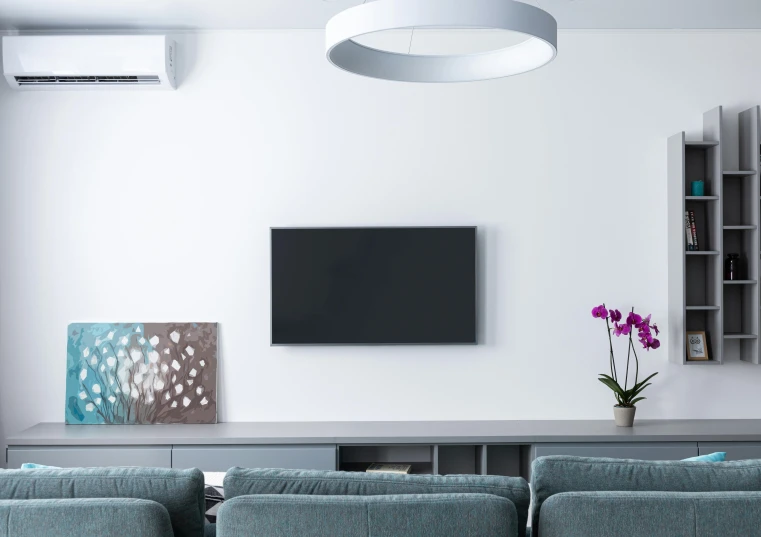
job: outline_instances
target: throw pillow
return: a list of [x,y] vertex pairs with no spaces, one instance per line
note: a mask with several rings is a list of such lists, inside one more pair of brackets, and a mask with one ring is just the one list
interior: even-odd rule
[[724,462],[726,457],[726,452],[716,452],[711,454],[694,457],[683,459],[684,461],[703,462]]
[[205,491],[205,514],[206,518],[209,523],[216,523],[217,512],[224,500],[224,494],[223,483],[225,472],[204,472],[205,482],[206,482]]
[[223,490],[222,487],[218,487],[207,485],[205,487],[205,514],[206,518],[209,523],[216,523],[217,512],[224,500]]

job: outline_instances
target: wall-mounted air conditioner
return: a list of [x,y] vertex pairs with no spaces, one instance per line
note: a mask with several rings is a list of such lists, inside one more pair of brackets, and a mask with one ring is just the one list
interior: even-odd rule
[[144,35],[122,36],[67,36],[2,36],[3,71],[6,79],[12,88],[22,90],[94,89],[110,88],[175,89],[176,43],[166,36]]

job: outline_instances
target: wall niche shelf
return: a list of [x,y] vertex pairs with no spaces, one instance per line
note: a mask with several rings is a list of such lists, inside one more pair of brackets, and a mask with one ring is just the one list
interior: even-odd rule
[[755,176],[757,172],[755,171],[724,171],[723,174],[726,177],[739,177],[737,178],[751,177]]
[[[761,183],[758,170],[761,165],[761,111],[757,106],[740,114],[738,137],[727,136],[723,109],[719,106],[703,115],[703,140],[688,141],[684,132],[671,137],[668,142],[668,234],[669,324],[671,328],[668,340],[670,362],[686,365],[720,365],[726,361],[739,361],[760,364],[759,342],[761,311],[761,290],[758,284],[761,261]],[[706,332],[709,361],[687,361],[686,332]],[[739,254],[741,262],[741,280],[724,280],[724,261],[728,254]],[[687,251],[685,227],[686,214],[693,213],[700,251]],[[705,196],[691,196],[691,183],[697,180],[704,181]]]
[[685,141],[685,146],[689,148],[704,148],[702,149],[719,146],[719,141],[709,141],[701,140],[699,141]]
[[734,333],[728,333],[724,334],[724,339],[757,339],[757,336],[752,334]]

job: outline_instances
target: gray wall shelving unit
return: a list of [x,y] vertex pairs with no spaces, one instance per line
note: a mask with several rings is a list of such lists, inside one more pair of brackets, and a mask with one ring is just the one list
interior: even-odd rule
[[[746,292],[747,299],[743,302],[742,311],[749,331],[757,336],[761,335],[760,326],[761,290],[759,284],[761,257],[761,233],[758,228],[761,224],[761,182],[759,176],[761,153],[759,145],[760,109],[756,106],[739,114],[739,168],[746,171],[734,180],[742,183],[743,195],[739,207],[743,214],[755,227],[746,233],[745,252],[748,258],[747,267],[747,278],[757,283],[749,286]],[[740,360],[754,364],[761,364],[759,341],[756,337],[745,342],[746,346],[740,349]]]
[[[731,153],[725,142],[723,109],[719,107],[704,114],[703,140],[688,141],[684,132],[671,137],[668,142],[668,195],[669,357],[672,362],[687,365],[719,365],[729,359],[759,364],[759,319],[760,315],[759,266],[761,254],[759,232],[761,221],[761,190],[759,180],[759,111],[758,106],[739,115],[739,169],[725,170],[725,157]],[[707,333],[710,361],[687,361],[687,331],[703,331]],[[687,251],[685,231],[685,211],[694,211],[700,251]],[[724,260],[729,253],[739,254],[743,271],[741,280],[724,281]],[[691,182],[702,179],[705,183],[705,196],[691,196]]]

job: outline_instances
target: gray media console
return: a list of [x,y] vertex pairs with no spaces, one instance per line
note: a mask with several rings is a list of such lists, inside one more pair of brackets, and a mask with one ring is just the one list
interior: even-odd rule
[[617,428],[611,420],[598,421],[348,422],[224,423],[213,425],[117,426],[82,426],[42,423],[9,438],[5,462],[8,468],[16,468],[26,462],[65,467],[100,466],[138,466],[196,468],[211,472],[224,472],[231,467],[276,468],[363,471],[373,462],[408,463],[416,474],[477,474],[523,476],[529,479],[531,463],[536,457],[550,455],[569,455],[656,460],[676,460],[717,451],[727,451],[729,460],[761,459],[761,420],[682,420],[640,421],[631,429]]

